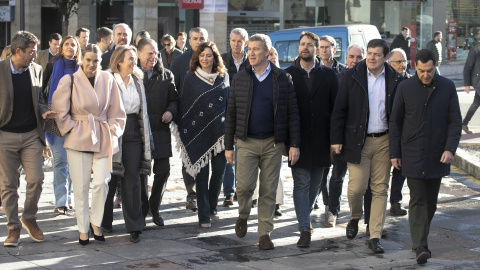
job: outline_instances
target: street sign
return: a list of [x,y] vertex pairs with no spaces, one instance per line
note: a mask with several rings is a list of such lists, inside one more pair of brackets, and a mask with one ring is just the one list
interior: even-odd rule
[[0,22],[10,22],[14,20],[14,7],[10,6],[0,6]]
[[179,9],[203,9],[204,7],[204,0],[180,0],[178,1],[179,5]]

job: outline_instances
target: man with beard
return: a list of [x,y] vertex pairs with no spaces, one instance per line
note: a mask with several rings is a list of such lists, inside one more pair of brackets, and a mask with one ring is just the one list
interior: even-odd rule
[[297,243],[297,247],[309,247],[311,239],[310,220],[310,215],[319,192],[325,170],[330,166],[330,118],[338,88],[338,81],[334,71],[320,64],[320,59],[316,57],[319,51],[320,38],[313,33],[304,31],[300,35],[298,50],[299,56],[292,65],[285,70],[292,76],[293,83],[297,98],[300,120],[300,136],[302,143],[300,147],[301,156],[296,164],[290,164],[294,181],[294,188],[293,195],[295,210],[299,224],[300,238]]
[[116,24],[113,29],[113,37],[115,45],[106,53],[102,55],[102,60],[101,62],[102,70],[105,70],[109,68],[110,60],[111,56],[117,45],[126,45],[130,44],[132,37],[132,31],[130,27],[126,24],[124,23],[119,23],[121,24]]

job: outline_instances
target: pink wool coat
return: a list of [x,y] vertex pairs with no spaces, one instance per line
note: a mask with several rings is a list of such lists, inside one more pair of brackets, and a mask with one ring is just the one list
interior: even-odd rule
[[70,88],[71,84],[71,80],[69,75],[65,75],[60,81],[52,99],[52,110],[59,113],[59,117],[56,121],[61,133],[65,138],[64,147],[72,150],[94,152],[94,158],[109,157],[109,171],[112,172],[112,155],[119,151],[118,139],[124,132],[126,120],[126,113],[120,95],[119,90],[113,76],[109,73],[101,70],[97,71],[93,88],[81,67],[73,74],[74,78],[73,90]]

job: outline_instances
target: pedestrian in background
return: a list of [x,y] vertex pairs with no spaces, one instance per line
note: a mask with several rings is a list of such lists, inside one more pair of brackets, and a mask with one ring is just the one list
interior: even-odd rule
[[[55,204],[54,213],[58,215],[62,214],[65,215],[72,209],[72,181],[70,177],[66,150],[64,147],[65,137],[59,137],[46,131],[46,137],[53,156],[53,185],[55,197]],[[66,75],[73,75],[79,68],[79,64],[81,57],[80,45],[76,38],[72,36],[66,36],[60,44],[60,48],[58,53],[47,66],[47,68],[52,70],[49,88],[48,97],[48,102],[50,102],[58,86],[60,80]]]
[[474,133],[469,129],[468,125],[470,121],[480,105],[480,40],[477,46],[472,47],[469,52],[465,63],[463,73],[465,87],[465,91],[468,95],[472,87],[475,91],[475,94],[473,102],[469,108],[462,122],[462,128],[465,133],[469,134]]
[[[100,70],[101,52],[99,47],[94,44],[88,44],[81,59],[80,67],[72,76],[64,76],[60,81],[52,99],[52,109],[59,113],[59,117],[56,121],[61,134],[66,137],[64,147],[66,148],[70,174],[73,184],[77,223],[79,232],[79,244],[84,245],[89,244],[89,231],[93,232],[95,240],[101,241],[105,240],[100,228],[103,216],[105,202],[112,170],[112,157],[118,150],[118,139],[124,132],[126,117],[125,111],[118,88],[113,76],[109,73]],[[91,208],[89,211],[89,198],[90,182],[92,182],[92,195]]]

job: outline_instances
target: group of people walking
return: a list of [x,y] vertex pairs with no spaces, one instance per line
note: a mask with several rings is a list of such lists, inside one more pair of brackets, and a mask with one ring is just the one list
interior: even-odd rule
[[[328,194],[324,225],[334,227],[340,210],[341,188],[347,168],[349,172],[348,195],[350,218],[346,230],[347,239],[355,238],[365,208],[365,222],[370,239],[368,246],[374,253],[384,253],[380,240],[383,235],[391,168],[395,167],[392,183],[391,213],[401,215],[408,214],[400,205],[402,188],[406,176],[411,196],[409,210],[410,229],[417,262],[423,265],[431,256],[427,239],[431,221],[435,212],[441,178],[449,174],[451,161],[459,142],[462,125],[457,94],[451,81],[435,73],[437,59],[431,50],[420,50],[416,56],[416,74],[408,78],[405,52],[400,49],[391,50],[382,39],[372,39],[367,45],[353,44],[348,47],[346,66],[334,59],[336,44],[335,38],[304,31],[299,35],[298,56],[290,67],[282,70],[278,65],[279,56],[267,35],[255,34],[249,37],[245,29],[237,28],[230,33],[230,51],[222,55],[203,28],[191,28],[188,41],[191,49],[174,49],[175,39],[167,34],[161,39],[164,49],[159,52],[157,43],[144,31],[140,32],[131,46],[132,32],[127,24],[118,24],[111,30],[102,26],[96,36],[97,44],[82,44],[79,37],[67,36],[48,50],[54,55],[43,68],[32,63],[37,55],[38,38],[27,31],[18,32],[11,41],[12,56],[0,63],[0,74],[7,83],[0,93],[0,107],[9,109],[0,111],[0,186],[2,202],[6,210],[9,232],[4,246],[17,246],[22,225],[36,242],[44,241],[43,233],[34,220],[43,180],[41,153],[48,143],[54,158],[55,213],[63,215],[75,207],[80,245],[89,245],[89,232],[98,241],[105,241],[104,232],[112,233],[114,198],[119,183],[126,230],[132,242],[139,242],[149,212],[155,225],[165,226],[159,210],[170,172],[171,138],[172,132],[181,150],[182,172],[187,192],[186,209],[197,210],[199,227],[210,228],[213,220],[220,219],[217,207],[222,184],[225,194],[224,206],[232,205],[236,194],[239,213],[234,232],[242,239],[247,233],[251,209],[258,201],[258,222],[259,248],[266,250],[275,248],[270,236],[274,228],[273,217],[282,214],[278,206],[284,203],[281,173],[282,155],[287,155],[293,178],[293,198],[300,236],[297,247],[309,247],[314,230],[310,217],[320,191]],[[18,168],[21,162],[26,173],[27,195],[23,215],[19,221],[17,208]],[[43,133],[43,119],[53,119],[61,134]],[[154,177],[150,199],[146,181],[153,170]],[[327,185],[327,176],[333,159],[332,175]],[[42,68],[49,75],[49,79],[42,78]],[[70,203],[73,186],[74,206]],[[182,33],[176,37],[186,39]]]

